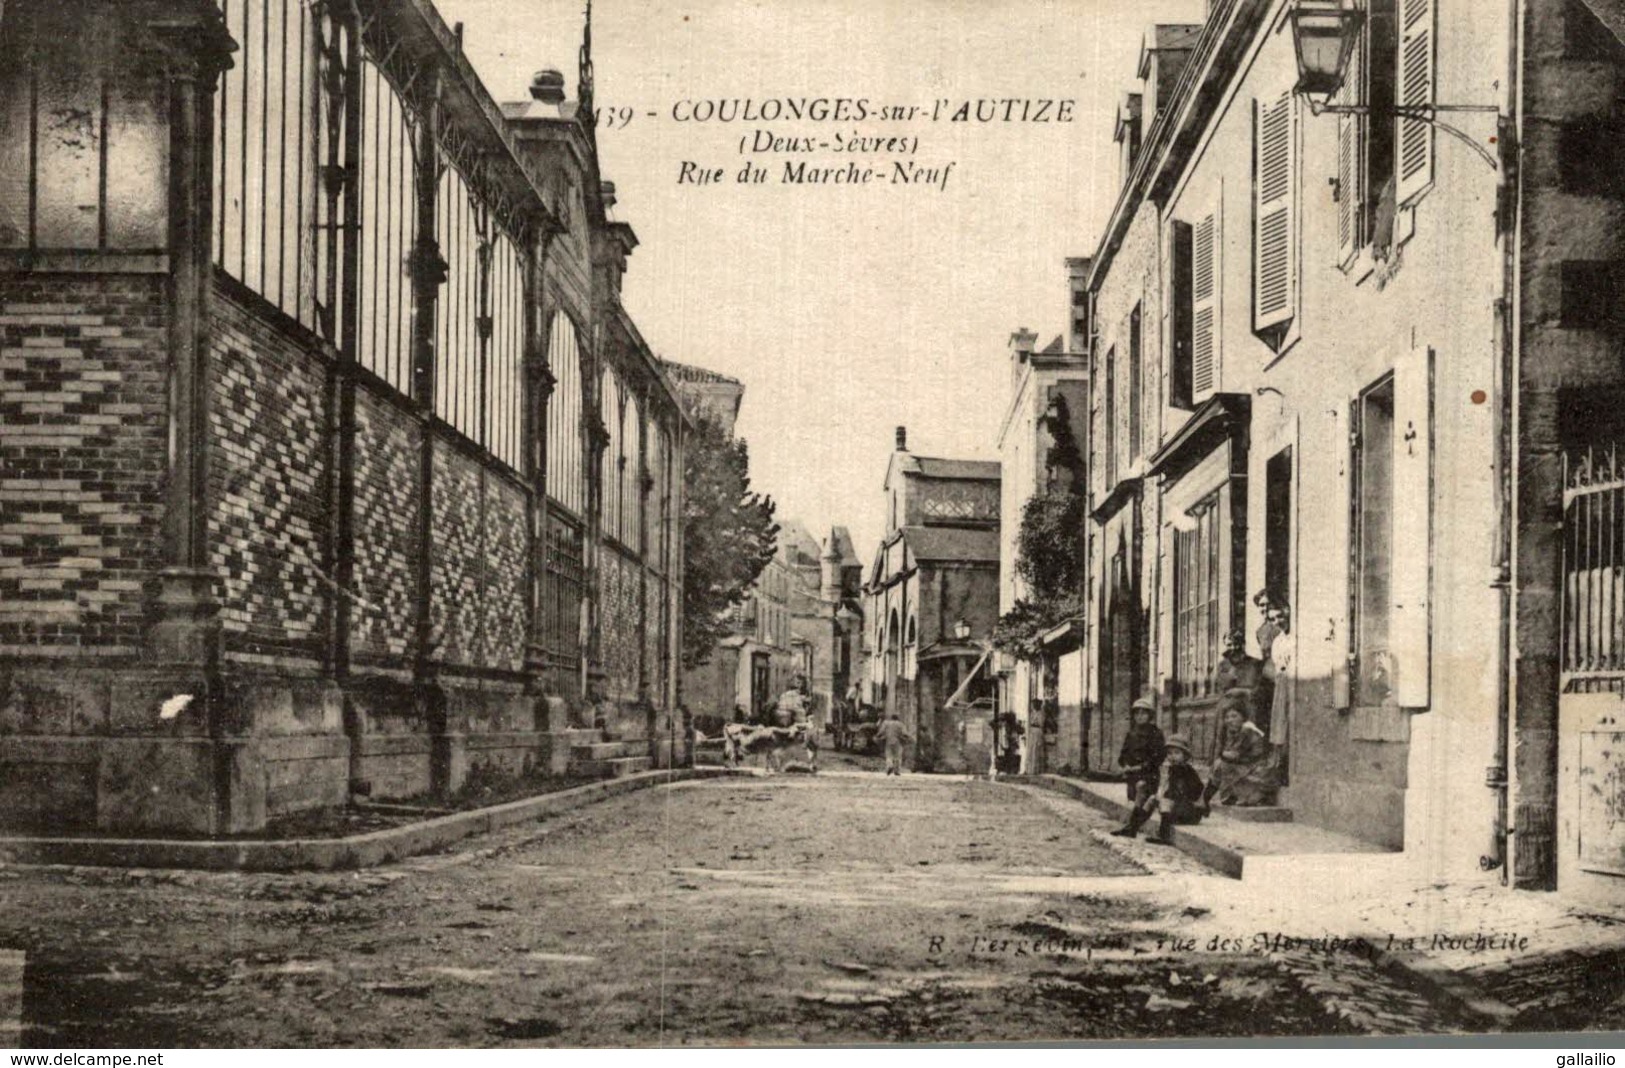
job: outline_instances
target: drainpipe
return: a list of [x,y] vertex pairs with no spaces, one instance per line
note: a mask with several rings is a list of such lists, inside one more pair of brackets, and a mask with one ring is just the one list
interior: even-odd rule
[[1495,303],[1498,349],[1493,416],[1494,483],[1496,524],[1492,585],[1498,594],[1497,687],[1494,761],[1486,772],[1486,785],[1496,793],[1496,808],[1489,853],[1479,859],[1483,870],[1498,870],[1501,886],[1509,883],[1509,844],[1514,831],[1509,820],[1509,743],[1513,722],[1513,564],[1516,498],[1514,441],[1516,372],[1519,350],[1519,256],[1521,245],[1521,183],[1520,152],[1524,0],[1509,0],[1509,39],[1511,43],[1506,93],[1509,111],[1499,120],[1498,141],[1502,169],[1498,226],[1503,238],[1502,293]]

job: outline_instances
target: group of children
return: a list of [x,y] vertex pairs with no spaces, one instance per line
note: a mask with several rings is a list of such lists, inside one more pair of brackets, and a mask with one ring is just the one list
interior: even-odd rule
[[1206,786],[1191,764],[1192,752],[1188,738],[1178,733],[1165,737],[1155,723],[1156,709],[1152,698],[1137,699],[1132,706],[1133,721],[1118,758],[1124,773],[1132,812],[1124,826],[1110,833],[1132,839],[1154,814],[1160,814],[1159,826],[1148,841],[1170,845],[1173,826],[1197,823],[1210,812],[1214,798],[1224,805],[1252,805],[1272,803],[1274,791],[1272,753],[1267,737],[1246,715],[1250,692],[1235,688],[1224,695],[1224,723],[1219,740],[1219,753]]

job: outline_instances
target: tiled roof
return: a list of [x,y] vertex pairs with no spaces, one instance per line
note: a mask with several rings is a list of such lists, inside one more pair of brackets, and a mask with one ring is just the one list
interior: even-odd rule
[[985,479],[996,480],[1000,478],[1000,465],[998,461],[967,460],[912,456],[911,469],[925,477],[956,479]]

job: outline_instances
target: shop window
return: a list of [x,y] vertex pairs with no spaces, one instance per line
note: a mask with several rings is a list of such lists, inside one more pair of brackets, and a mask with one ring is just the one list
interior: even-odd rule
[[1220,524],[1220,494],[1217,490],[1189,509],[1184,520],[1173,527],[1174,643],[1174,681],[1178,698],[1210,697],[1221,650],[1221,604],[1223,587]]

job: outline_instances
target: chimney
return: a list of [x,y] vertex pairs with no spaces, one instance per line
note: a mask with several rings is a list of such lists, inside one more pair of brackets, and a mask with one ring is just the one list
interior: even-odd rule
[[907,451],[907,432],[905,426],[897,426],[895,433],[895,451]]
[[1037,334],[1024,326],[1010,335],[1008,346],[1010,356],[1011,378],[1011,394],[1013,398],[1017,386],[1020,382],[1023,369],[1029,361],[1037,341]]
[[614,207],[617,202],[615,182],[606,180],[601,182],[601,197],[603,206],[606,211]]
[[565,82],[563,74],[555,69],[548,68],[537,72],[533,77],[530,88],[530,93],[533,99],[543,103],[560,104],[565,100]]

